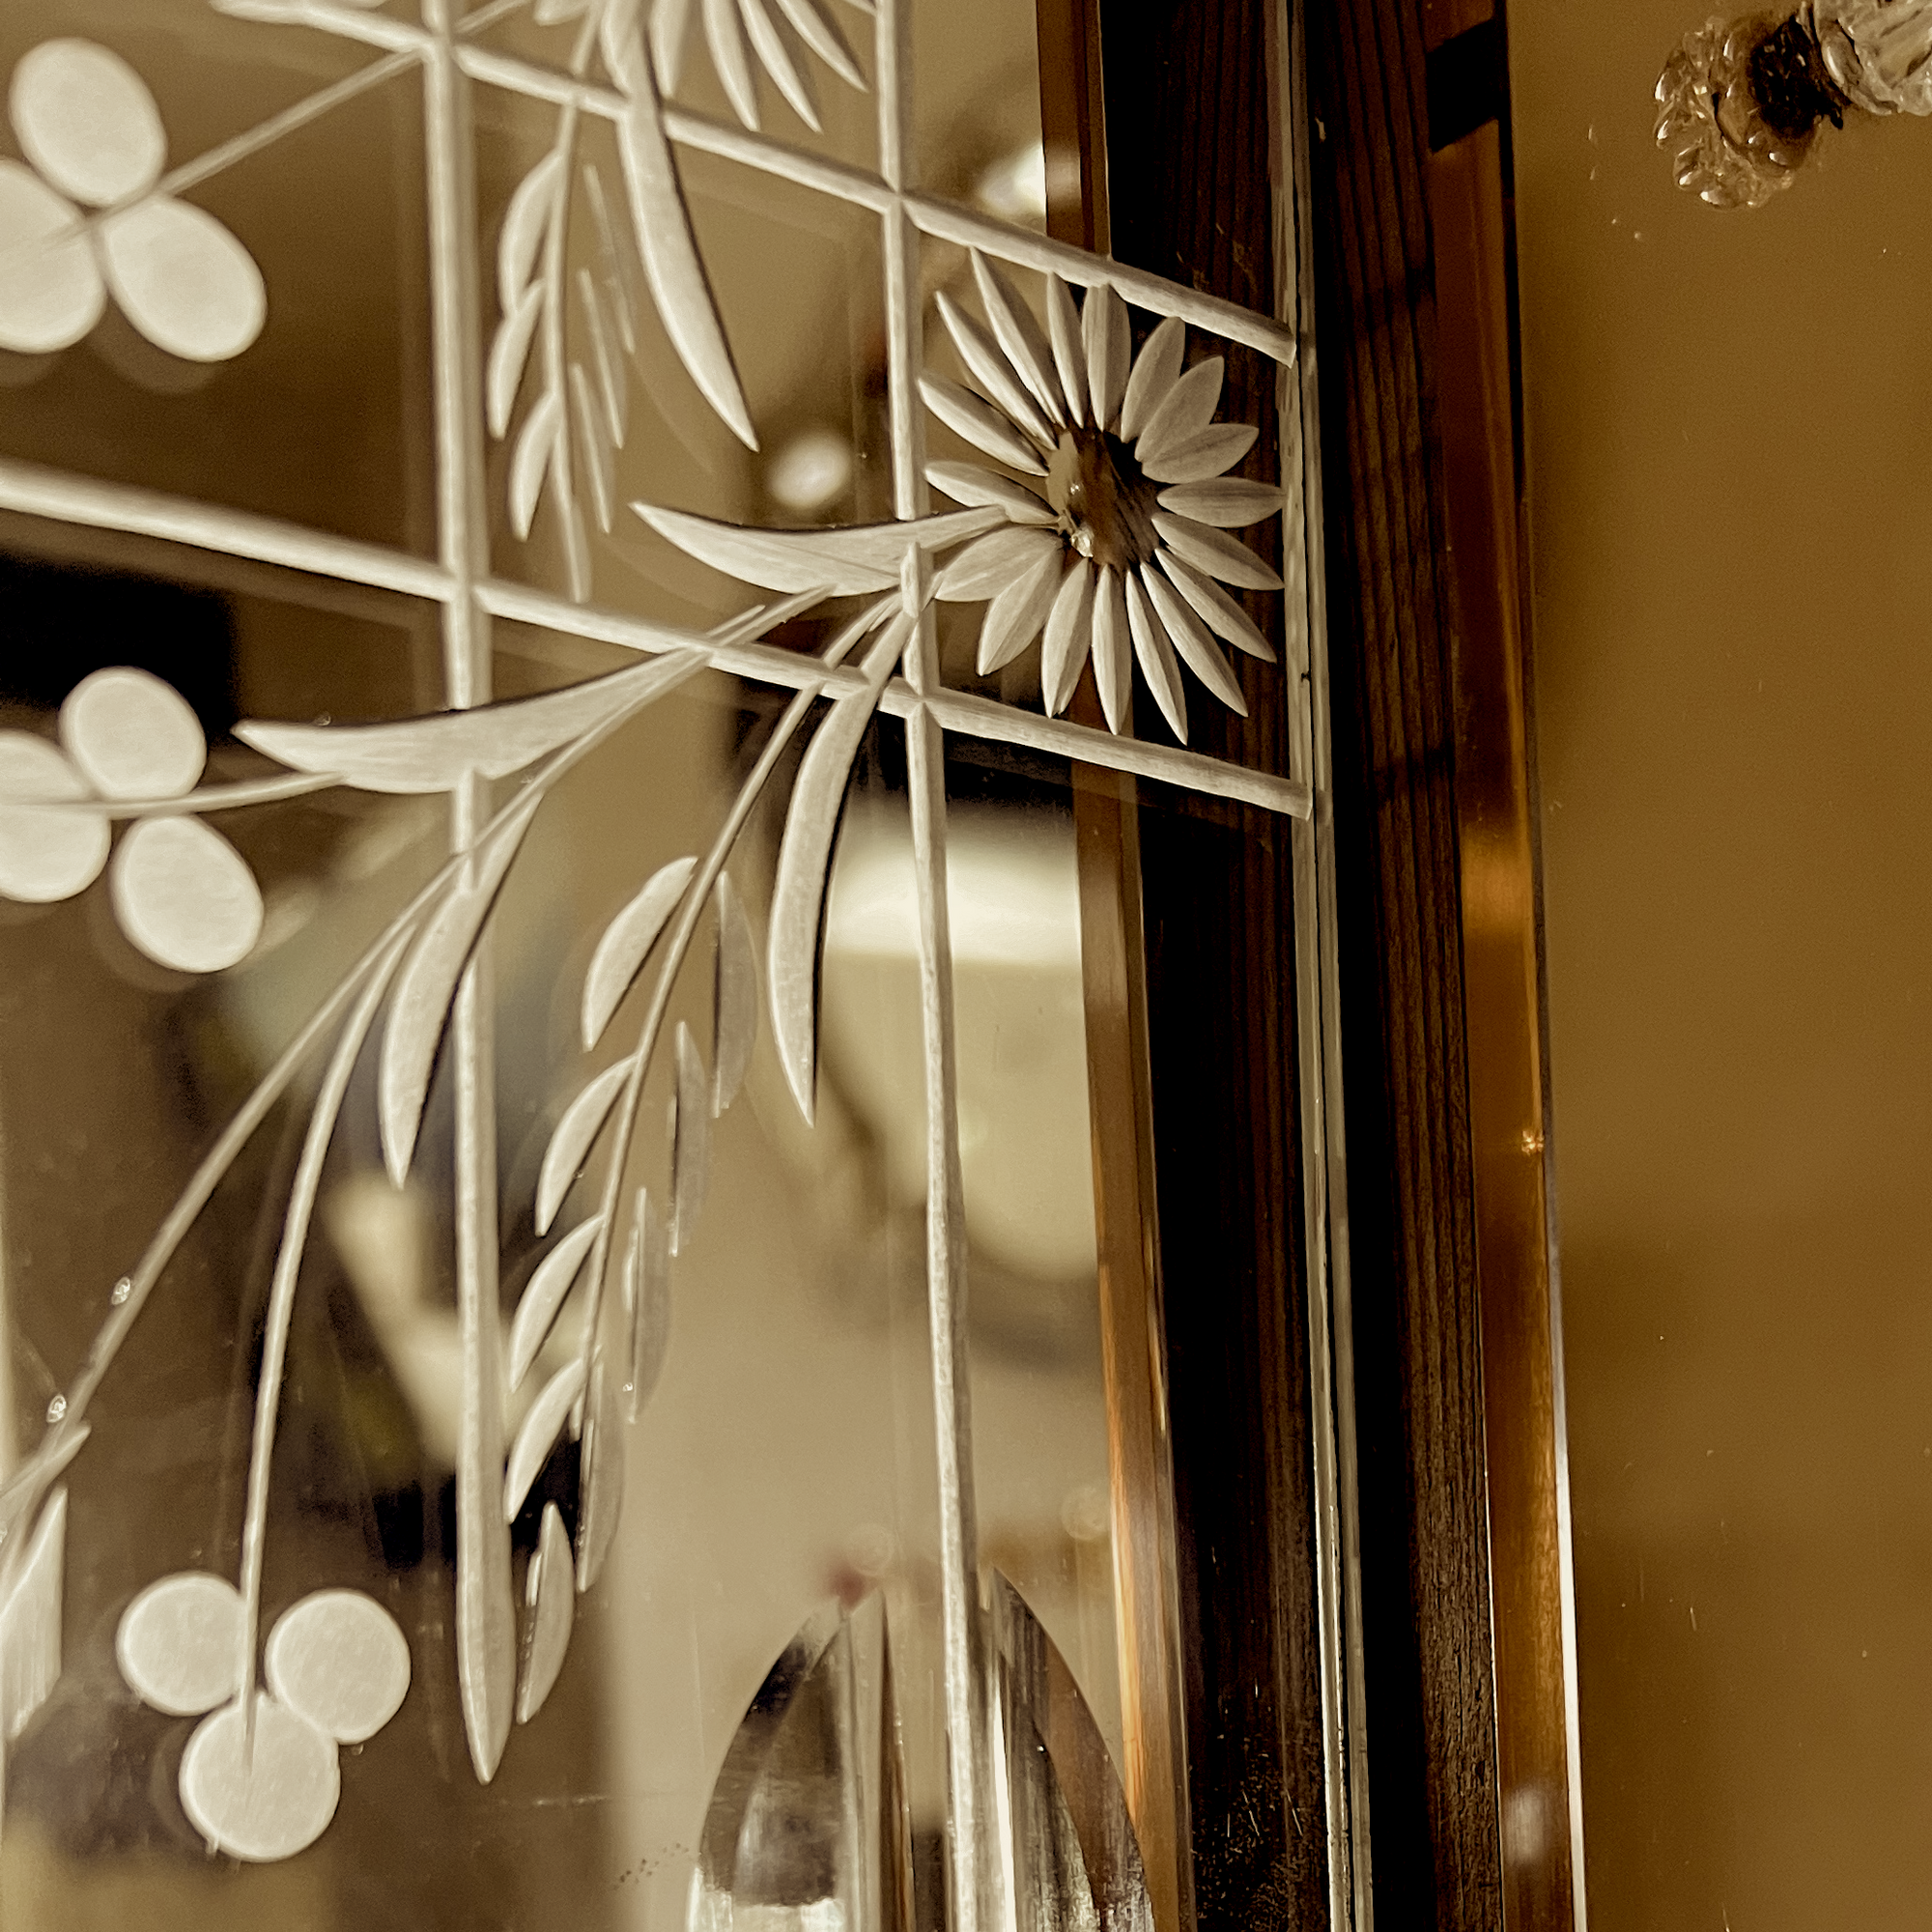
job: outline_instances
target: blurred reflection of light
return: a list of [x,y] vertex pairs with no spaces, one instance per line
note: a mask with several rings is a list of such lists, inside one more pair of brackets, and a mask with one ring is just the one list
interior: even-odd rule
[[813,427],[793,438],[772,460],[765,482],[773,499],[789,510],[805,512],[823,508],[842,495],[850,483],[853,464],[850,440],[829,428]]
[[990,213],[1009,220],[1044,222],[1047,207],[1047,171],[1043,144],[1037,140],[998,159],[982,172],[974,187],[974,198]]
[[1111,1505],[1106,1492],[1096,1484],[1088,1483],[1077,1486],[1067,1492],[1062,1506],[1062,1525],[1075,1543],[1093,1543],[1107,1539],[1111,1529]]
[[[987,1257],[1035,1281],[1089,1280],[1096,1267],[1076,863],[1071,820],[1054,813],[954,806],[948,815],[949,903],[955,979],[960,1150],[969,1236]],[[822,1008],[826,1066],[879,1136],[895,1190],[909,1207],[923,1200],[924,1188],[924,1094],[919,1074],[918,914],[908,824],[903,811],[868,810],[851,812],[839,846],[828,905]]]

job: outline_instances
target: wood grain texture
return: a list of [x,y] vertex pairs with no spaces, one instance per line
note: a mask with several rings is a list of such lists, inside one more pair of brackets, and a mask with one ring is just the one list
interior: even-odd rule
[[1427,169],[1426,46],[1437,37],[1421,0],[1343,0],[1309,12],[1317,242],[1317,335],[1321,356],[1345,1066],[1363,1528],[1363,1588],[1376,1914],[1385,1926],[1491,1929],[1502,1917],[1482,1402],[1483,1382],[1468,1103],[1454,754],[1453,595],[1442,567],[1447,535],[1436,402],[1440,374]]
[[[1143,784],[1140,832],[1161,1281],[1179,1551],[1196,1923],[1214,1932],[1324,1924],[1327,1901],[1300,1161],[1297,1128],[1291,838],[1256,811],[1192,803]],[[1101,10],[1113,253],[1120,258],[1269,313],[1275,300],[1267,9],[1262,0],[1110,0]],[[1238,668],[1250,716],[1239,720],[1189,682],[1189,743],[1274,773],[1289,769],[1291,696],[1280,668],[1244,660]],[[1272,480],[1279,469],[1276,370],[1256,355],[1190,332],[1189,355],[1228,355],[1222,416],[1264,426],[1243,473]],[[1256,595],[1247,608],[1266,634],[1281,637],[1280,598]],[[1165,730],[1144,698],[1138,729],[1156,738]]]

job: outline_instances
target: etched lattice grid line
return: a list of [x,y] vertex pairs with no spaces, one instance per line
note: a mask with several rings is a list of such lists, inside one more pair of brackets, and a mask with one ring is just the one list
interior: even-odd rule
[[[256,1621],[282,1348],[315,1184],[359,1048],[385,1000],[384,1147],[393,1175],[406,1175],[444,1017],[455,1094],[457,1279],[462,1338],[456,1645],[465,1723],[478,1777],[494,1775],[516,1717],[531,1716],[560,1665],[572,1586],[591,1581],[616,1511],[611,1477],[599,1478],[593,1444],[609,1439],[619,1372],[598,1339],[607,1275],[621,1264],[631,1310],[632,1409],[645,1381],[638,1350],[656,1283],[702,1197],[699,1087],[710,1078],[681,1024],[675,1057],[677,1120],[670,1202],[656,1209],[641,1194],[628,1245],[615,1240],[632,1124],[665,1007],[699,918],[716,903],[720,952],[716,1107],[727,1058],[742,1058],[742,1014],[726,1024],[733,924],[724,867],[752,799],[814,702],[830,703],[798,777],[772,916],[772,1015],[794,1092],[809,1117],[814,1051],[810,954],[850,746],[874,710],[904,721],[916,879],[924,1079],[927,1281],[938,1457],[953,1924],[990,1929],[1012,1910],[1024,1758],[1004,1727],[1025,1684],[1031,1627],[1018,1599],[990,1612],[980,1602],[963,1312],[966,1287],[951,941],[948,930],[945,733],[988,739],[1264,809],[1294,820],[1305,1127],[1312,1147],[1336,1138],[1332,1114],[1324,1130],[1321,1101],[1333,1076],[1332,844],[1310,819],[1326,730],[1318,623],[1292,612],[1288,663],[1292,779],[1120,733],[1116,712],[1129,626],[1133,650],[1172,720],[1179,672],[1170,634],[1199,677],[1221,660],[1206,627],[1237,643],[1252,625],[1203,577],[1149,536],[1122,598],[1107,572],[1115,566],[1071,540],[1046,624],[1047,648],[1092,652],[1114,731],[946,689],[940,679],[932,598],[958,587],[964,555],[936,570],[935,551],[1014,537],[1006,514],[933,516],[924,455],[926,409],[946,413],[924,383],[920,252],[927,239],[968,249],[999,343],[973,368],[982,387],[1019,378],[980,444],[1046,475],[1045,448],[1151,447],[1161,409],[1180,378],[1180,327],[1192,327],[1272,358],[1284,372],[1297,360],[1294,327],[920,191],[911,172],[911,14],[904,0],[877,0],[873,86],[879,107],[876,173],[658,100],[635,6],[612,0],[552,7],[552,21],[582,18],[570,71],[553,69],[475,43],[482,28],[517,10],[513,0],[456,18],[448,0],[425,0],[420,23],[327,0],[217,0],[221,11],[378,48],[381,58],[140,189],[156,197],[180,192],[384,81],[418,68],[423,76],[438,541],[435,560],[233,509],[0,459],[0,510],[149,538],[418,599],[441,613],[442,717],[377,728],[254,726],[242,735],[300,776],[128,801],[80,791],[25,794],[45,822],[195,814],[335,783],[443,793],[449,801],[451,857],[299,1032],[206,1159],[137,1268],[115,1286],[111,1312],[39,1450],[0,1494],[0,1646],[44,1645],[46,1553],[63,1521],[62,1470],[86,1441],[86,1408],[192,1218],[303,1062],[336,1033],[291,1202],[257,1403],[241,1588],[234,1609],[236,1678],[193,1709],[217,1709],[184,1763],[183,1792],[207,1836],[241,1857],[286,1856],[319,1824],[308,1798],[269,1801],[252,1753],[268,1751],[268,1771],[314,1752],[272,1695],[256,1693]],[[779,548],[805,539],[753,582],[800,593],[707,633],[597,606],[573,554],[565,596],[502,579],[492,567],[484,408],[486,327],[478,300],[479,239],[471,97],[478,86],[618,130],[635,177],[648,167],[670,169],[674,149],[707,154],[876,216],[880,232],[895,518],[840,549],[808,532],[764,533]],[[597,1077],[565,1113],[546,1175],[556,1161],[565,1187],[609,1120],[617,1120],[601,1208],[557,1248],[574,1258],[526,1289],[517,1328],[552,1320],[580,1279],[588,1284],[582,1357],[537,1399],[552,1432],[581,1429],[584,1488],[574,1550],[547,1514],[520,1671],[507,1521],[498,1500],[506,1457],[513,1494],[526,1491],[542,1440],[506,1443],[499,1336],[490,910],[526,823],[550,784],[627,716],[695,670],[712,668],[796,694],[728,823],[704,861],[652,880],[624,917],[657,924],[605,935],[638,952],[634,973],[674,907],[668,962],[635,1053]],[[522,706],[493,706],[490,628],[495,618],[623,647],[649,662]],[[184,1694],[167,1678],[169,1618],[231,1614],[227,1597],[192,1601],[185,1577],[163,1579],[123,1626],[123,1671],[152,1702]],[[1336,1556],[1323,1540],[1323,1710],[1331,1771],[1330,1885],[1346,1911]],[[724,390],[733,383],[728,348],[721,373],[701,318],[674,314],[690,298],[659,262],[651,291],[719,416],[746,436]],[[822,598],[895,586],[818,657],[777,649],[761,634]],[[322,1619],[348,1675],[380,1706],[394,1687],[391,1627]],[[1285,544],[1306,571],[1305,397],[1284,382]],[[1327,1201],[1310,1178],[1311,1312],[1326,1385]],[[983,261],[1048,277],[1051,362],[1037,323],[999,307],[1004,286]],[[1210,502],[1209,524],[1253,522],[1237,484],[1202,499],[1230,459],[1209,452],[1168,494]],[[569,491],[570,426],[539,453],[526,497],[533,503],[549,474],[567,524],[576,515]],[[298,1710],[281,1624],[268,1645],[270,1690]],[[73,228],[110,241],[126,197],[99,196]],[[1140,358],[1129,358],[1123,300],[1164,320]],[[543,759],[522,799],[492,812],[490,781]],[[716,531],[673,538],[711,562],[753,554]],[[405,1025],[408,1002],[437,990],[427,1019]],[[1298,270],[1290,258],[1284,307],[1299,313]],[[1214,405],[1184,412],[1197,444]],[[974,326],[946,318],[969,360]],[[19,1709],[0,1713],[0,1735],[18,1727]],[[587,71],[598,47],[611,83]]]

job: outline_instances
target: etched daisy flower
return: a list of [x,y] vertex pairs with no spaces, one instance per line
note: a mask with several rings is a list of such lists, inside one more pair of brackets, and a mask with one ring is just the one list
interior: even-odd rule
[[982,676],[1012,661],[1043,633],[1042,691],[1049,715],[1066,706],[1091,651],[1106,722],[1118,733],[1128,719],[1132,658],[1179,739],[1188,735],[1180,663],[1236,714],[1247,715],[1242,692],[1215,638],[1268,662],[1276,653],[1224,585],[1279,590],[1279,575],[1227,530],[1251,526],[1281,507],[1279,489],[1225,475],[1257,440],[1254,426],[1214,422],[1225,363],[1216,355],[1183,370],[1184,326],[1172,316],[1159,324],[1131,363],[1126,305],[1110,286],[1090,291],[1081,309],[1057,276],[1046,277],[1048,335],[1004,275],[975,252],[971,261],[991,334],[942,293],[937,306],[964,364],[984,394],[929,373],[921,379],[927,408],[966,440],[1031,481],[967,463],[933,462],[925,472],[934,487],[966,505],[998,507],[1007,525],[967,544],[937,576],[934,594],[950,601],[990,600],[979,639],[978,668]]
[[[15,66],[9,96],[9,117],[27,163],[0,157],[0,348],[25,354],[48,354],[82,340],[103,316],[109,291],[135,329],[162,351],[188,361],[228,360],[253,344],[264,324],[268,305],[261,272],[245,248],[217,218],[156,189],[166,156],[167,139],[154,98],[138,73],[112,50],[88,42],[63,38],[40,43]],[[105,211],[92,219],[81,209]]]

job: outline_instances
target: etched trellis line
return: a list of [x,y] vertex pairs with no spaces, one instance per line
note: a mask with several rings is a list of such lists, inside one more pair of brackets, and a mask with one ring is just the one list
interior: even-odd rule
[[[334,1034],[277,1255],[250,1468],[241,1590],[193,1572],[153,1585],[123,1619],[122,1670],[160,1709],[210,1713],[183,1763],[183,1802],[211,1843],[242,1858],[286,1857],[326,1828],[336,1799],[335,1745],[371,1735],[401,1701],[410,1668],[399,1632],[368,1599],[324,1591],[285,1613],[267,1642],[268,1692],[255,1691],[261,1552],[283,1347],[322,1161],[365,1037],[386,1004],[378,1109],[391,1177],[407,1176],[434,1066],[446,1055],[455,1090],[462,1431],[458,1457],[457,1649],[462,1704],[476,1776],[492,1777],[516,1719],[534,1717],[563,1662],[575,1595],[592,1582],[616,1521],[621,1425],[661,1370],[668,1271],[702,1203],[711,1116],[730,1103],[755,1024],[756,963],[726,866],[755,799],[816,702],[829,700],[794,784],[774,885],[766,970],[774,1038],[808,1120],[815,1075],[814,951],[833,837],[858,739],[877,711],[905,722],[912,811],[928,1149],[927,1283],[937,1429],[953,1923],[988,1932],[1012,1911],[1018,1816],[1042,1799],[1016,1729],[1043,1638],[1014,1593],[980,1600],[963,1319],[966,1280],[946,873],[945,732],[1001,740],[1307,818],[1309,785],[1122,734],[1133,662],[1184,739],[1180,664],[1236,710],[1244,700],[1216,639],[1261,658],[1273,652],[1217,582],[1281,587],[1249,550],[1222,533],[1272,512],[1281,493],[1224,475],[1254,432],[1214,422],[1219,360],[1182,371],[1186,324],[1292,363],[1295,338],[1278,322],[922,194],[912,178],[910,15],[902,0],[873,8],[879,172],[819,158],[757,132],[752,56],[810,121],[810,50],[848,82],[863,79],[821,0],[705,7],[706,38],[743,128],[665,104],[689,0],[658,0],[649,42],[634,0],[535,0],[538,24],[571,26],[568,69],[551,70],[476,43],[519,0],[455,19],[448,0],[425,0],[421,25],[325,0],[215,0],[220,12],[365,43],[383,58],[174,172],[74,185],[22,142],[85,213],[27,180],[0,185],[43,213],[41,233],[0,255],[0,298],[42,260],[106,261],[109,284],[147,329],[112,256],[116,226],[413,65],[424,74],[438,537],[435,562],[246,514],[0,460],[0,508],[174,542],[428,599],[441,611],[445,713],[364,727],[245,724],[239,735],[298,776],[199,789],[106,783],[71,700],[61,724],[71,765],[42,740],[0,746],[0,834],[79,856],[33,897],[71,896],[107,861],[109,817],[202,828],[201,816],[335,783],[449,798],[451,857],[310,1018],[222,1134],[130,1275],[32,1459],[0,1492],[0,1737],[15,1734],[58,1674],[61,1474],[87,1440],[87,1407],[196,1214],[303,1065]],[[693,554],[785,597],[704,636],[595,606],[572,459],[581,453],[605,530],[625,413],[611,364],[627,291],[580,280],[591,363],[567,356],[563,259],[580,119],[614,128],[639,258],[672,344],[723,422],[756,446],[676,177],[675,148],[698,149],[871,211],[882,224],[895,523],[802,532],[748,531],[639,503],[644,520]],[[525,1291],[500,1361],[490,912],[548,788],[641,707],[706,667],[795,691],[710,850],[654,874],[607,930],[583,995],[586,1051],[652,958],[658,977],[635,1048],[585,1083],[556,1126],[538,1187],[538,1233],[548,1232],[601,1135],[611,1135],[598,1208],[558,1239]],[[485,350],[469,92],[481,83],[558,109],[556,141],[513,200],[498,249],[499,319]],[[707,913],[718,929],[712,1068],[686,1025],[676,1028],[668,1206],[638,1189],[628,1241],[617,1240],[638,1108],[677,977]],[[1100,731],[942,687],[932,598],[987,601],[981,670],[1045,638],[1047,713],[1061,709],[1090,652],[1112,730]],[[524,536],[547,487],[563,526],[567,598],[492,574],[484,433],[507,436],[532,355],[541,389],[514,438],[510,523]],[[492,703],[490,623],[498,616],[640,651],[646,663],[534,699]],[[918,263],[925,237],[967,247],[990,330],[941,299],[941,315],[979,390],[925,374]],[[582,1437],[576,1551],[551,1503],[527,1577],[521,1667],[508,1524],[562,1432]],[[571,1295],[582,1297],[583,1335],[506,1444],[505,1391],[528,1374]],[[774,648],[765,634],[835,595],[875,600],[818,656]],[[1011,471],[924,463],[924,409]],[[130,671],[115,689],[127,724],[158,717],[173,694]],[[182,1640],[215,1619],[228,1637],[197,1680],[181,1682]],[[629,1343],[612,1361],[602,1331],[611,1273],[620,1274]],[[994,262],[1046,277],[1046,331]],[[140,82],[103,50],[50,42],[122,90]],[[203,360],[242,353],[234,328],[180,338]],[[843,1634],[812,1640],[810,1669],[851,1668]],[[1123,301],[1164,318],[1135,358]],[[493,814],[489,784],[523,770],[525,789]],[[968,507],[933,515],[928,476]],[[610,240],[601,178],[586,166],[586,191]]]

